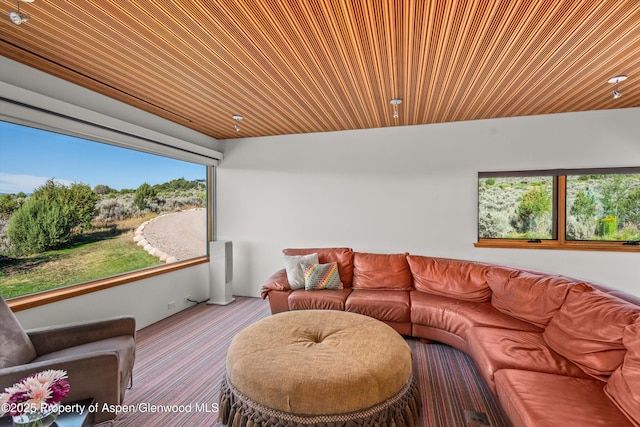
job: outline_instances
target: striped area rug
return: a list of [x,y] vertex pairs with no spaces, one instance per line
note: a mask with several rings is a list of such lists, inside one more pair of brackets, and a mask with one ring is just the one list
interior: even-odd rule
[[[219,385],[223,375],[227,349],[234,335],[249,325],[270,314],[268,302],[256,298],[238,297],[235,302],[227,306],[199,304],[138,331],[133,388],[127,391],[122,411],[112,424],[117,427],[186,426],[221,426],[216,422]],[[465,417],[465,409],[485,413],[493,427],[509,426],[508,422],[480,377],[471,359],[463,353],[442,344],[422,344],[419,340],[408,338],[407,341],[413,351],[414,373],[420,382],[423,401],[421,425],[432,427],[482,426],[469,423]]]

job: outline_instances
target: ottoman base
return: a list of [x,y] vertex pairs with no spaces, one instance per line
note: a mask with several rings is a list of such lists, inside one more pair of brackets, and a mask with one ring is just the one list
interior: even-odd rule
[[294,427],[306,426],[311,427],[383,426],[402,427],[409,427],[417,425],[421,403],[420,393],[415,380],[412,375],[404,387],[394,396],[370,408],[345,414],[304,416],[285,412],[266,407],[247,397],[234,387],[225,374],[220,387],[219,412],[218,421],[230,427]]

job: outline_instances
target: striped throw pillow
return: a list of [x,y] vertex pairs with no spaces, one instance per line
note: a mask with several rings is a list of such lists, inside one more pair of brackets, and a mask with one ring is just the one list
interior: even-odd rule
[[302,267],[304,272],[305,288],[307,290],[336,289],[343,289],[343,285],[340,278],[336,261],[328,264],[303,264]]

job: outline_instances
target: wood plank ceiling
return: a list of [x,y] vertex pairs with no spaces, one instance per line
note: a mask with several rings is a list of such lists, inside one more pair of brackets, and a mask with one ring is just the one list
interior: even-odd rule
[[[61,1],[41,0],[19,4],[30,20],[18,26],[10,22],[6,13],[17,8],[12,0],[1,1],[0,48],[4,56],[32,66],[219,139],[411,125],[640,106],[640,0],[235,0]],[[614,100],[608,79],[623,73],[629,78],[618,86],[623,96]],[[244,115],[240,132],[234,132],[232,114]],[[391,98],[404,99],[394,120]]]

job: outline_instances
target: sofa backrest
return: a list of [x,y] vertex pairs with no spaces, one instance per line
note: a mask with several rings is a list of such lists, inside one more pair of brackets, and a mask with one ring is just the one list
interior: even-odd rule
[[520,270],[510,269],[511,273],[504,281],[505,276],[502,268],[496,267],[488,272],[490,278],[496,276],[496,280],[488,280],[492,291],[491,303],[495,308],[504,313],[544,328],[548,325],[552,318],[564,303],[570,289],[582,282],[577,282],[568,278],[547,274]]
[[338,270],[341,281],[345,287],[351,287],[353,280],[353,265],[354,253],[351,248],[289,248],[283,250],[283,255],[305,255],[314,253],[318,253],[318,259],[320,264],[327,264],[332,262],[336,262],[338,266]]
[[491,300],[491,290],[487,282],[487,273],[493,267],[487,264],[462,260],[432,257],[413,255],[408,255],[407,259],[414,281],[414,287],[418,291],[470,301],[482,302]]
[[386,290],[409,290],[413,289],[413,284],[411,272],[406,258],[407,254],[379,254],[356,252],[354,254],[353,289]]
[[627,350],[623,344],[623,333],[626,327],[640,320],[640,307],[594,288],[587,286],[574,286],[570,290],[563,305],[556,313],[543,333],[544,340],[553,350],[572,361],[588,374],[603,381],[607,381],[608,377],[622,365],[623,359]]
[[640,425],[640,322],[638,321],[633,324],[626,327],[623,333],[622,339],[626,352],[622,365],[612,374],[604,388],[605,393],[611,398],[619,409],[629,418],[635,421],[635,425]]

